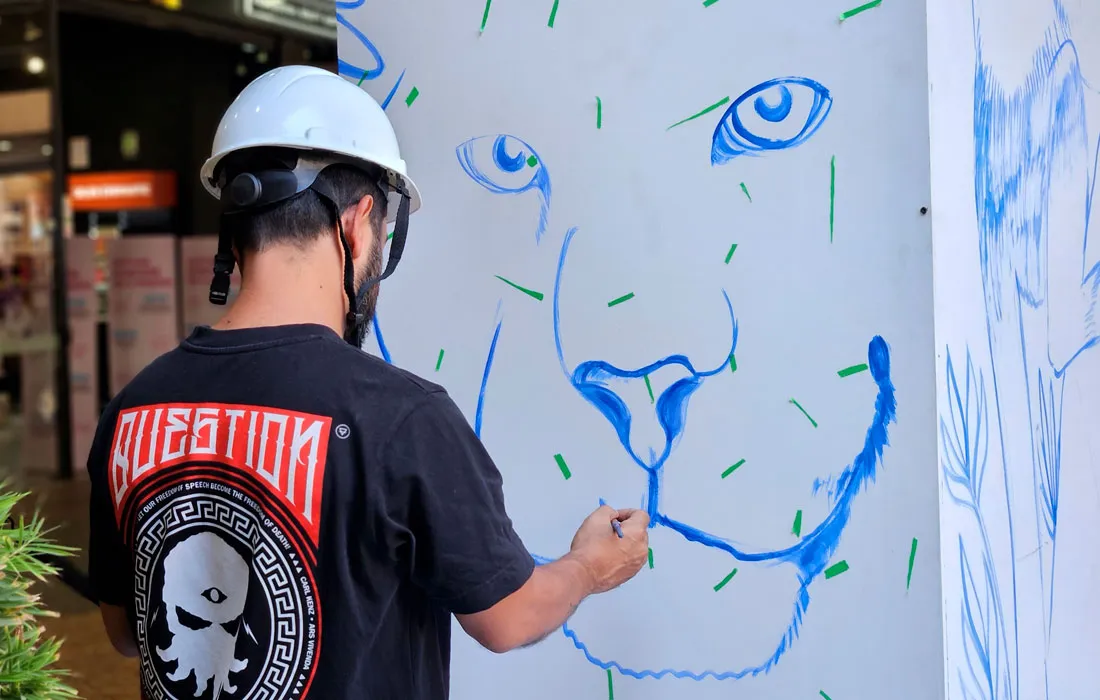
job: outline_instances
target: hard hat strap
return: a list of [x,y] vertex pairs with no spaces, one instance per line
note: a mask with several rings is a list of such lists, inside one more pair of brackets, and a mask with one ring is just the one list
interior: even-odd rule
[[401,195],[390,252],[386,267],[379,276],[364,281],[356,292],[354,282],[354,268],[350,247],[345,234],[339,208],[332,194],[325,185],[315,182],[310,187],[320,198],[328,204],[335,217],[340,242],[344,255],[343,287],[350,306],[345,321],[345,341],[356,347],[361,347],[366,335],[368,320],[362,310],[367,294],[373,287],[393,274],[401,259],[407,238],[408,222],[411,199],[403,184],[392,186],[383,178],[379,185],[383,192],[389,189],[394,189]]
[[397,190],[401,196],[386,268],[379,276],[366,280],[361,286],[350,309],[347,320],[346,340],[357,347],[361,346],[366,334],[368,320],[361,310],[368,293],[373,287],[393,274],[401,260],[407,237],[410,197],[403,186]]
[[226,305],[231,282],[231,275],[237,262],[232,249],[232,237],[224,223],[219,233],[218,248],[214,261],[213,276],[209,292],[209,302],[218,305]]
[[407,237],[409,214],[411,198],[403,186],[397,190],[401,197],[395,222],[395,227],[387,263],[385,270],[377,277],[366,280],[361,287],[357,296],[357,302],[361,303],[370,288],[391,276],[396,269],[402,257]]

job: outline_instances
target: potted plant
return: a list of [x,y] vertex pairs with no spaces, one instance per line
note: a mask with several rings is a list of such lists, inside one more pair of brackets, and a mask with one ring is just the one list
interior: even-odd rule
[[40,620],[57,615],[42,606],[39,595],[32,591],[32,585],[58,573],[53,563],[72,554],[74,550],[57,544],[48,537],[50,533],[37,513],[29,518],[13,514],[16,507],[28,494],[12,491],[7,484],[0,484],[0,557],[0,699],[53,700],[77,698],[77,692],[65,683],[67,671],[54,667],[59,657],[60,641],[46,635]]

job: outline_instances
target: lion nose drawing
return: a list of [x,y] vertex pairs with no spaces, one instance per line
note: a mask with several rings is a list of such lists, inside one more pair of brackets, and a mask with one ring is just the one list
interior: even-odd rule
[[[575,389],[610,422],[620,442],[637,464],[648,470],[658,469],[667,459],[675,442],[683,432],[689,399],[701,384],[702,378],[691,371],[685,357],[668,358],[643,369],[631,371],[622,370],[601,361],[584,362],[577,367],[571,380]],[[668,382],[667,388],[654,397],[653,382],[660,378]],[[637,411],[631,411],[624,396],[629,396]],[[637,405],[651,402],[651,406],[637,410]]]

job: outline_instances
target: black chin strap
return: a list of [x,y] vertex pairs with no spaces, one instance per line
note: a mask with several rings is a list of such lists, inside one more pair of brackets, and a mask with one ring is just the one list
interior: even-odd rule
[[[310,188],[326,203],[335,216],[340,241],[344,255],[343,281],[345,294],[349,304],[349,310],[345,320],[345,341],[356,347],[361,347],[367,332],[367,319],[362,309],[367,294],[373,287],[393,274],[401,260],[407,237],[409,212],[411,200],[409,195],[402,183],[392,188],[401,196],[388,260],[385,270],[378,276],[364,281],[357,292],[354,283],[354,268],[350,247],[345,234],[339,209],[331,192],[325,187],[315,182]],[[384,180],[379,184],[384,193],[387,189],[387,184]]]
[[231,283],[231,275],[236,264],[236,260],[232,247],[232,237],[224,221],[219,234],[218,249],[215,258],[213,271],[214,275],[209,292],[209,301],[214,304],[226,305]]

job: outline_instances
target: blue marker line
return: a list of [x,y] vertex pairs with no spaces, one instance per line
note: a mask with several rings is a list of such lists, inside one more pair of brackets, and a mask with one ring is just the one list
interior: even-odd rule
[[502,319],[497,323],[489,349],[487,356],[479,391],[475,417],[475,423],[474,428],[476,436],[481,437],[481,431],[486,389],[491,372],[496,349],[502,325]]
[[377,344],[380,352],[385,362],[392,364],[392,359],[384,340],[384,338],[379,324],[377,312],[372,320],[372,323]]
[[395,95],[407,71],[403,70],[395,83],[383,101],[380,106],[384,110],[387,108]]
[[354,9],[360,6],[363,2],[356,0],[357,2],[337,3],[336,21],[348,30],[371,55],[375,62],[376,67],[372,69],[366,69],[354,65],[342,59],[338,59],[338,71],[340,75],[350,76],[360,80],[373,80],[382,74],[385,68],[385,63],[379,51],[366,35],[345,18],[339,9]]

